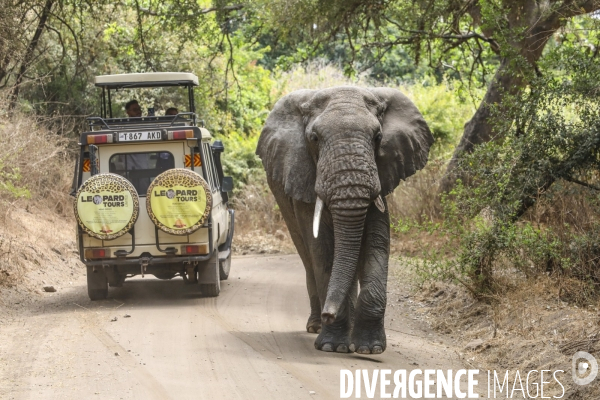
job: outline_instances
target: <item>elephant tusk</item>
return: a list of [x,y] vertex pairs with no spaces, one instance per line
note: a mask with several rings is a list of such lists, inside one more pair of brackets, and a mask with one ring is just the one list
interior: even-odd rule
[[377,208],[383,213],[385,212],[385,206],[381,196],[380,194],[375,201],[374,201]]
[[321,215],[323,207],[323,202],[318,196],[317,199],[315,207],[315,211],[313,221],[313,235],[315,239],[316,237],[317,239],[319,230]]

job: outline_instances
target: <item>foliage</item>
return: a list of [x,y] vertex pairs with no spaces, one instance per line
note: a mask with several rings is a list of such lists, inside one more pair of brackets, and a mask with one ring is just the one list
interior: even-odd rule
[[434,145],[431,151],[430,159],[440,158],[447,159],[460,139],[464,125],[474,113],[475,109],[474,105],[462,96],[460,90],[447,82],[443,82],[439,84],[429,84],[428,80],[400,88],[412,100],[423,115],[429,126],[435,139]]
[[258,179],[264,175],[264,170],[261,162],[255,152],[259,136],[257,131],[247,137],[237,132],[231,132],[226,136],[216,138],[223,141],[226,153],[226,157],[222,158],[224,173],[227,176],[232,176],[236,185],[236,190],[248,184],[252,185]]
[[511,0],[451,1],[431,0],[418,2],[369,0],[339,0],[324,2],[309,0],[255,2],[249,8],[263,11],[263,15],[257,15],[264,33],[259,39],[269,43],[279,65],[286,66],[298,61],[316,57],[324,57],[344,66],[346,73],[350,75],[357,71],[371,70],[373,78],[418,80],[433,70],[439,82],[445,76],[452,79],[460,79],[483,86],[499,65],[502,58],[521,56],[529,60],[545,43],[555,30],[565,25],[572,17],[598,10],[600,3],[594,1],[572,2],[551,1],[541,4],[533,1],[517,2]]
[[[500,281],[507,271],[528,276],[547,272],[561,278],[575,278],[593,288],[575,300],[586,302],[591,294],[600,295],[600,265],[597,261],[600,242],[600,204],[597,197],[598,186],[594,183],[600,175],[600,94],[598,86],[600,71],[597,54],[585,46],[565,46],[556,47],[548,56],[545,68],[556,73],[537,77],[531,84],[531,90],[513,97],[510,108],[496,108],[494,116],[495,124],[508,132],[499,140],[481,145],[459,163],[459,173],[469,171],[469,180],[462,182],[443,200],[444,218],[442,223],[416,224],[402,220],[395,225],[396,230],[425,229],[447,237],[447,248],[430,256],[420,269],[424,276],[453,278],[462,282],[479,296],[503,290]],[[573,202],[573,185],[583,187],[574,192],[589,211],[574,221],[568,219],[577,212],[570,207],[565,207],[551,219],[533,224],[532,216],[555,201]],[[450,248],[454,257],[449,259],[442,257]]]
[[32,193],[26,188],[21,186],[21,176],[19,168],[8,168],[2,160],[0,160],[0,196],[3,194],[7,194],[11,197],[16,198],[30,198]]
[[[46,129],[53,122],[17,112],[9,114],[5,111],[10,100],[3,97],[0,92],[0,208],[8,203],[15,205],[28,204],[49,209],[63,215],[71,213],[72,208],[70,199],[68,195],[72,179],[73,166],[72,159],[66,142],[59,131]],[[71,126],[64,126],[64,130],[70,130]]]

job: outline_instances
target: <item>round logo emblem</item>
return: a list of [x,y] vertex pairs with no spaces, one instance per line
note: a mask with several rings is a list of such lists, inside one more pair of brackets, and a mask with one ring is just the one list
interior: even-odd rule
[[146,205],[148,214],[155,225],[164,232],[176,235],[184,235],[192,233],[205,223],[209,215],[212,204],[211,191],[207,183],[197,172],[181,168],[165,171],[156,178],[148,188]]
[[138,195],[132,184],[120,175],[105,173],[93,176],[84,182],[77,192],[74,205],[76,218],[83,231],[93,237],[103,240],[110,240],[120,237],[129,231],[135,223],[139,214],[139,204]]

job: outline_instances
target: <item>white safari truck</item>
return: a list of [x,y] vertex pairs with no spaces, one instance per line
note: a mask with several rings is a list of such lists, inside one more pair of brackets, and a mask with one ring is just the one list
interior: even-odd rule
[[[73,180],[74,209],[77,220],[77,241],[81,260],[87,267],[88,294],[92,301],[107,298],[108,286],[121,287],[127,278],[137,275],[151,274],[161,279],[169,279],[180,275],[186,285],[195,285],[204,296],[219,296],[220,281],[228,278],[231,261],[231,246],[234,229],[234,211],[228,208],[228,194],[233,188],[233,178],[223,176],[221,157],[225,146],[219,141],[213,141],[210,132],[198,123],[194,103],[194,87],[198,85],[198,78],[190,73],[142,73],[99,76],[95,78],[95,85],[102,90],[100,117],[88,117],[89,131],[80,135],[80,153]],[[186,112],[177,111],[176,115],[113,118],[111,95],[114,91],[149,87],[178,87],[186,91],[188,107]]]

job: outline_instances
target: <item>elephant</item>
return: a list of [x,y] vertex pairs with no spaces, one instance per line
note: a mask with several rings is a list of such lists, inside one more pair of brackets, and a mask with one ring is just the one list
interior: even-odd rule
[[399,183],[426,165],[430,146],[434,140],[427,124],[415,105],[398,90],[384,87],[368,88],[342,86],[318,90],[297,90],[279,99],[268,116],[258,141],[256,153],[262,160],[269,185],[304,266],[311,312],[306,326],[307,332],[318,333],[315,343],[316,350],[345,353],[380,354],[387,348],[384,322],[389,253],[390,224],[385,197],[395,189]]

